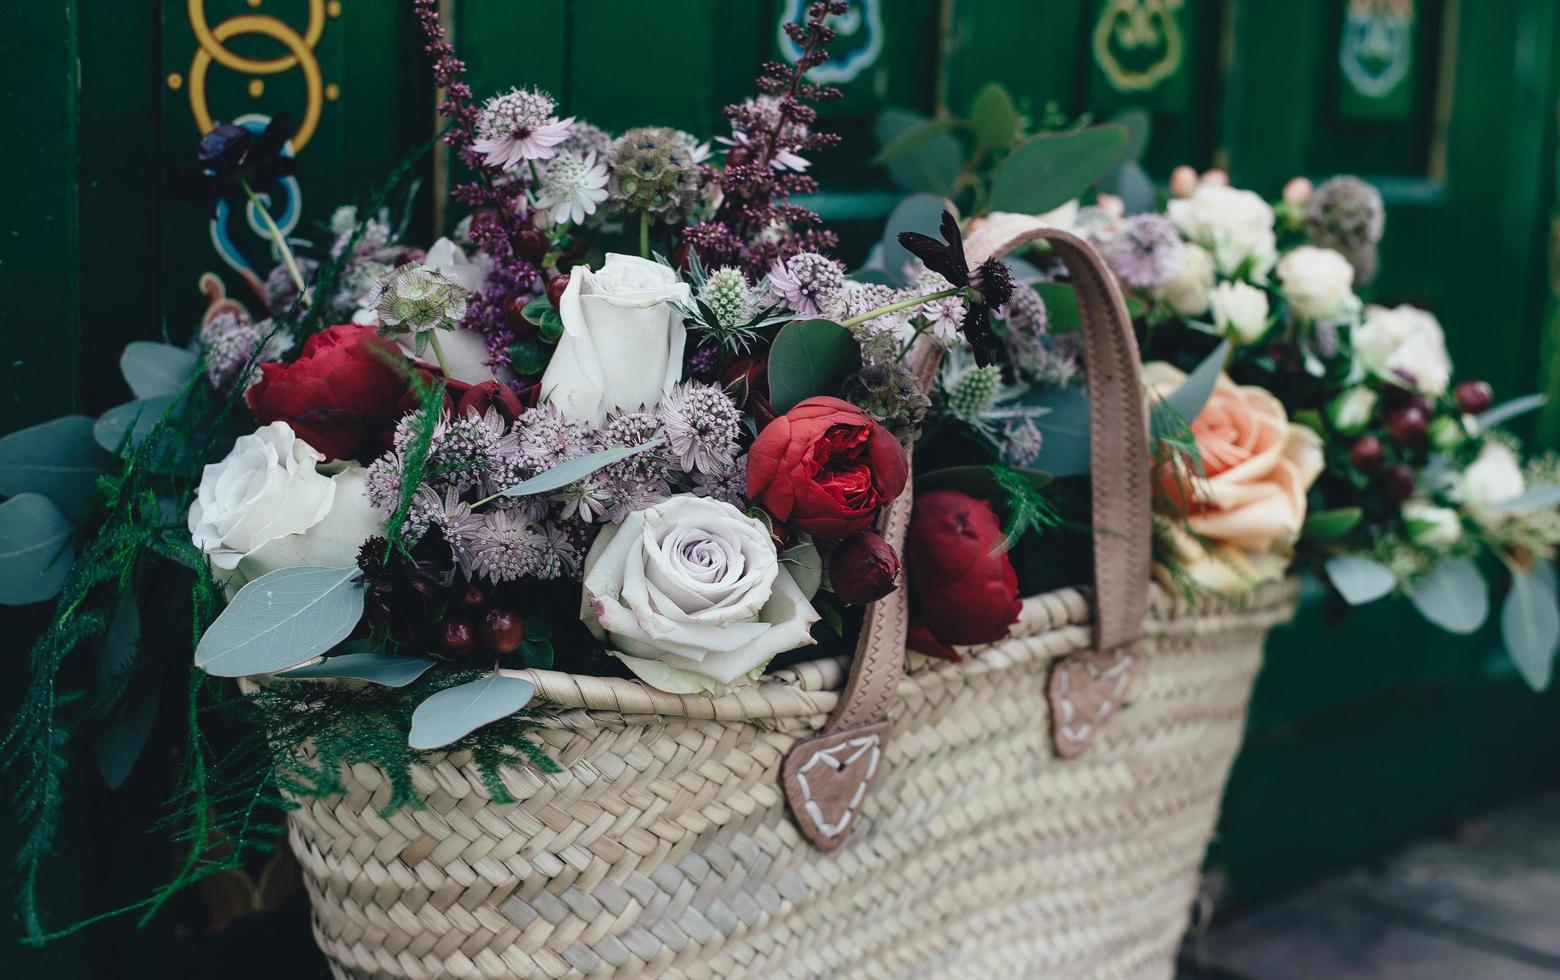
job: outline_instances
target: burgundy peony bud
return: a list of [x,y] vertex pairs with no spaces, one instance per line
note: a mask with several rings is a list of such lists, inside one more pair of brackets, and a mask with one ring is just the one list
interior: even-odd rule
[[570,283],[570,275],[566,273],[555,276],[548,280],[546,287],[546,295],[554,310],[560,309],[561,298]]
[[755,357],[742,357],[731,362],[722,373],[720,377],[720,385],[740,406],[745,405],[751,395],[768,396],[767,367],[763,359]]
[[1350,450],[1350,459],[1353,465],[1362,472],[1373,472],[1380,467],[1384,459],[1385,453],[1384,446],[1376,436],[1364,436],[1354,443]]
[[484,606],[490,597],[488,590],[477,582],[470,582],[460,591],[457,597],[457,604],[468,609],[478,609]]
[[545,256],[548,245],[546,236],[540,231],[532,227],[527,227],[518,232],[515,243],[516,253],[520,258],[532,263],[539,263]]
[[1476,415],[1487,411],[1493,403],[1494,394],[1491,385],[1483,381],[1466,381],[1457,385],[1454,390],[1454,397],[1458,406],[1463,412]]
[[1381,492],[1390,501],[1400,503],[1412,497],[1415,491],[1416,478],[1414,470],[1407,465],[1399,464],[1388,468],[1381,474],[1379,481]]
[[1416,404],[1390,412],[1386,419],[1386,427],[1389,433],[1398,444],[1409,447],[1416,447],[1423,444],[1427,436],[1428,420],[1424,411]]
[[518,395],[506,385],[494,380],[489,380],[471,386],[457,401],[455,407],[457,416],[465,416],[469,409],[475,409],[480,416],[490,407],[496,408],[506,420],[512,422],[522,414],[525,410]]
[[869,531],[841,542],[831,557],[829,566],[830,578],[836,595],[846,603],[863,605],[885,597],[894,591],[901,561],[892,546],[877,533]]

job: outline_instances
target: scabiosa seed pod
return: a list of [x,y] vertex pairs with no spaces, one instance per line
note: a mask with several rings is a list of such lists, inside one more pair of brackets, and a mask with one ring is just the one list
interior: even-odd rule
[[1332,248],[1343,254],[1356,269],[1356,282],[1363,283],[1373,278],[1377,269],[1377,246],[1384,232],[1385,208],[1380,192],[1372,185],[1356,177],[1343,175],[1329,179],[1315,188],[1306,203],[1305,231],[1315,245]]
[[467,310],[467,295],[464,289],[452,279],[427,267],[414,263],[407,263],[397,268],[382,282],[376,312],[383,325],[415,333],[455,325],[465,318]]
[[993,365],[969,369],[955,379],[948,392],[948,407],[955,415],[966,420],[973,420],[989,407],[997,392],[1001,382],[1000,367]]
[[698,293],[698,300],[713,312],[722,325],[741,325],[751,320],[755,311],[755,302],[752,290],[741,270],[733,266],[724,266],[711,273]]
[[931,406],[930,400],[912,371],[899,361],[891,360],[868,364],[850,378],[845,387],[845,395],[850,402],[859,406],[889,431],[902,443],[908,445],[913,443]]
[[684,224],[700,203],[705,181],[703,168],[694,160],[691,136],[669,127],[642,127],[627,131],[613,143],[607,154],[608,188],[613,208],[620,212],[647,213],[661,218],[671,224]]

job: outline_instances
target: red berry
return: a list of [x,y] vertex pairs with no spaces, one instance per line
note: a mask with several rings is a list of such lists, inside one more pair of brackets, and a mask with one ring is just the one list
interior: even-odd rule
[[559,309],[562,296],[570,283],[570,274],[563,274],[552,277],[547,283],[546,290],[547,298],[555,310]]
[[1454,390],[1454,396],[1458,406],[1464,412],[1470,414],[1479,414],[1489,409],[1493,403],[1494,394],[1491,385],[1483,381],[1466,381],[1457,385]]
[[489,598],[489,594],[487,590],[477,583],[469,583],[460,593],[457,598],[457,604],[464,608],[471,609],[478,609],[485,605]]
[[532,263],[539,263],[546,254],[548,244],[546,236],[540,231],[531,227],[523,228],[516,236],[515,243],[516,254],[521,258]]
[[727,167],[744,165],[750,158],[750,152],[745,147],[737,146],[727,152],[726,161]]
[[523,619],[512,611],[498,607],[488,608],[483,617],[480,629],[481,638],[487,649],[497,654],[506,654],[519,648],[523,642],[525,634]]
[[1362,472],[1372,472],[1381,466],[1386,452],[1380,440],[1374,436],[1364,436],[1355,442],[1350,451],[1350,459],[1353,465]]
[[454,618],[446,620],[437,627],[437,631],[439,645],[444,654],[453,659],[461,659],[469,656],[476,650],[477,642],[476,633],[469,621]]
[[508,297],[502,305],[502,312],[506,325],[515,335],[519,339],[525,339],[534,335],[537,331],[537,327],[525,318],[523,311],[533,297],[528,294],[522,293]]
[[683,272],[688,272],[690,268],[689,257],[692,249],[687,241],[682,240],[673,250],[669,258],[673,266]]
[[1386,426],[1389,433],[1396,442],[1403,446],[1414,447],[1422,445],[1426,439],[1428,424],[1427,414],[1417,405],[1411,405],[1389,413],[1386,419]]
[[1400,503],[1410,498],[1415,493],[1416,476],[1414,470],[1406,465],[1398,464],[1388,468],[1381,474],[1380,483],[1382,493],[1392,502]]

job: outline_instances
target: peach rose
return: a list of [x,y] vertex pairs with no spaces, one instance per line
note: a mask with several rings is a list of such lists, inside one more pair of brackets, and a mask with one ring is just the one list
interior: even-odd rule
[[[1189,531],[1200,538],[1252,552],[1284,552],[1298,538],[1306,513],[1306,492],[1324,467],[1320,437],[1307,427],[1290,423],[1283,405],[1269,392],[1257,386],[1238,386],[1221,374],[1207,403],[1190,425],[1202,462],[1202,476],[1167,470],[1160,475],[1169,498],[1184,505]],[[1162,397],[1176,391],[1186,375],[1166,363],[1151,363],[1144,367],[1145,382]]]

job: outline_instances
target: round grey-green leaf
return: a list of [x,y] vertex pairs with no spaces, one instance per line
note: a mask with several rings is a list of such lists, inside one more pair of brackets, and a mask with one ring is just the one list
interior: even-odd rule
[[1488,586],[1483,576],[1472,562],[1461,558],[1445,558],[1436,564],[1418,583],[1408,595],[1416,608],[1427,620],[1449,632],[1461,635],[1472,633],[1484,623],[1489,613]]
[[363,608],[363,588],[357,567],[337,568],[307,566],[278,569],[246,584],[201,638],[195,654],[195,664],[214,676],[239,677],[273,673],[297,666],[324,653],[346,638],[358,624]]
[[1078,130],[1037,135],[1018,144],[1008,155],[994,175],[987,206],[990,211],[1008,211],[1029,214],[1045,213],[1079,196],[1111,169],[1128,143],[1127,130],[1116,126],[1099,126]]
[[1560,611],[1555,594],[1547,583],[1535,574],[1519,572],[1513,575],[1512,584],[1502,608],[1501,625],[1503,641],[1519,672],[1530,687],[1537,691],[1545,691],[1551,682],[1556,654],[1560,651]]
[[457,741],[476,729],[508,716],[524,707],[532,698],[535,688],[531,681],[495,673],[481,679],[437,692],[417,706],[413,714],[408,743],[411,748],[419,750],[437,749]]
[[775,411],[784,413],[808,397],[836,394],[849,376],[861,367],[860,350],[854,338],[846,328],[829,320],[813,319],[789,323],[779,331],[771,347],[768,369],[771,403]]
[[1389,568],[1374,560],[1354,555],[1339,555],[1328,560],[1325,566],[1328,577],[1341,596],[1352,606],[1362,605],[1379,599],[1393,591],[1397,584],[1396,576]]
[[376,652],[357,652],[328,657],[320,662],[290,669],[276,676],[285,679],[306,679],[323,678],[360,680],[394,688],[403,687],[420,677],[438,662],[431,657],[394,655]]
[[93,419],[73,414],[11,433],[0,440],[0,495],[11,496],[29,492],[41,494],[51,500],[73,522],[84,516],[97,495],[95,482],[112,458],[93,440]]
[[127,345],[120,359],[121,372],[135,396],[140,400],[179,393],[194,374],[199,360],[195,351],[158,342],[146,341],[133,341]]
[[21,493],[0,504],[0,605],[22,605],[46,600],[57,594],[62,587],[75,557],[71,543],[73,525],[48,498],[36,493]]

